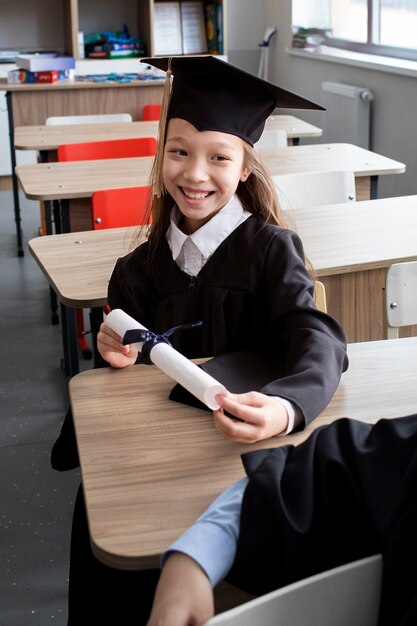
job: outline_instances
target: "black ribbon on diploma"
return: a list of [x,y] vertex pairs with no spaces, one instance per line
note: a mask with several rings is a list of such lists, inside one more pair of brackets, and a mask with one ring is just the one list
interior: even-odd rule
[[159,343],[166,343],[172,347],[168,339],[172,334],[180,330],[188,329],[202,326],[203,322],[198,320],[197,322],[175,326],[161,334],[157,334],[146,329],[132,329],[125,332],[122,343],[125,345],[136,343],[143,342],[140,359],[136,362],[149,365],[153,363],[150,357],[150,352],[155,345]]

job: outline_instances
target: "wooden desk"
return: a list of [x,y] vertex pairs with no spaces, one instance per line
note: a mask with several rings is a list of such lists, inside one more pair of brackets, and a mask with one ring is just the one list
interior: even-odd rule
[[143,81],[135,80],[128,83],[119,83],[115,81],[99,82],[84,80],[64,80],[51,84],[9,84],[6,79],[0,79],[0,89],[5,90],[11,104],[14,128],[18,126],[43,125],[47,117],[52,116],[87,114],[130,113],[134,121],[140,119],[143,104],[158,102],[161,100],[164,79]]
[[78,124],[24,126],[15,128],[15,150],[37,150],[55,153],[59,145],[99,141],[108,141],[120,139],[128,139],[140,137],[157,136],[158,121],[142,121],[122,122]]
[[[125,139],[148,136],[157,136],[158,128],[158,122],[152,121],[137,121],[129,124],[123,123],[104,123],[60,125],[43,125],[16,127],[14,137],[14,149],[27,150],[38,150],[41,154],[41,161],[46,162],[58,161],[56,152],[59,145],[71,143],[79,143],[93,141],[110,141],[116,139]],[[269,118],[266,123],[266,129],[284,129],[290,141],[296,146],[302,137],[319,137],[322,133],[321,129],[291,115],[276,115]],[[45,223],[45,234],[50,234],[51,208],[47,206]],[[85,227],[79,221],[72,230],[79,230]],[[86,217],[85,212],[81,206],[81,217]]]
[[[16,168],[16,173],[25,195],[33,200],[65,200],[77,198],[87,199],[81,203],[78,217],[84,216],[85,222],[71,229],[76,230],[92,229],[91,212],[86,211],[90,205],[89,199],[95,191],[112,188],[130,187],[147,184],[153,157],[143,157],[126,159],[111,159],[83,162],[47,163],[20,166]],[[272,175],[306,171],[349,169],[354,171],[357,183],[357,199],[361,200],[376,196],[377,179],[379,175],[397,174],[405,171],[405,165],[401,163],[351,144],[340,144],[336,143],[286,147],[273,149],[263,149],[259,151],[265,164]]]
[[271,149],[267,148],[260,150],[264,162],[272,175],[289,174],[304,171],[341,170],[351,170],[355,173],[356,193],[356,200],[362,200],[373,199],[377,198],[377,184],[379,175],[405,173],[405,165],[399,162],[352,144],[342,143],[329,143],[327,144],[313,144],[303,146]]
[[[44,163],[18,166],[16,172],[25,195],[29,198],[37,200],[46,200],[89,197],[97,190],[147,184],[153,157],[141,157],[126,159],[111,159],[83,162]],[[292,146],[273,149],[269,148],[259,149],[261,156],[271,175],[308,171],[351,169],[358,178],[378,177],[380,175],[397,174],[405,172],[405,165],[401,163],[351,144],[339,144],[318,144],[302,146]]]
[[100,369],[81,373],[70,381],[70,395],[76,431],[93,550],[98,559],[113,567],[124,569],[144,569],[157,566],[160,553],[187,527],[191,524],[223,489],[244,475],[240,454],[253,449],[301,443],[315,428],[346,416],[372,424],[381,418],[393,418],[416,413],[415,373],[417,369],[417,337],[349,345],[350,366],[329,406],[304,432],[251,445],[236,444],[222,438],[214,427],[211,413],[172,402],[167,398],[174,382],[154,366],[132,366],[124,370]]
[[17,245],[18,256],[23,256],[20,206],[19,201],[17,180],[15,175],[16,159],[14,145],[14,132],[16,126],[43,125],[49,116],[56,116],[86,114],[124,113],[130,113],[135,121],[140,118],[143,105],[147,103],[159,102],[162,96],[163,80],[141,81],[133,81],[129,83],[119,83],[112,81],[101,83],[86,81],[69,81],[65,80],[52,84],[10,84],[4,79],[0,79],[0,89],[5,90],[7,103],[12,169],[12,177],[15,219],[16,223]]
[[[42,125],[26,126],[17,126],[11,134],[11,139],[14,143],[13,151],[13,188],[17,187],[15,168],[16,163],[15,150],[39,150],[43,161],[56,161],[56,150],[60,144],[94,141],[103,141],[144,136],[157,136],[158,122],[135,121],[130,124],[119,123],[111,124],[100,124],[53,126],[45,126],[46,115],[42,112]],[[290,143],[297,145],[301,138],[319,137],[323,130],[291,115],[276,115],[270,117],[266,123],[266,129],[282,129],[286,131]],[[18,226],[18,240],[21,240],[20,217],[20,208],[18,199],[15,195],[15,215]],[[86,86],[80,92],[76,92],[79,98],[84,95],[88,85],[98,87],[96,83],[79,83]],[[10,93],[19,94],[26,93],[25,86],[18,85],[16,90],[11,89]],[[132,115],[133,119],[137,118],[141,109],[135,101],[136,109]],[[132,110],[124,97],[122,101],[125,105],[125,110]],[[130,83],[130,91],[125,92],[130,96],[132,93],[131,88],[134,83]],[[66,95],[71,85],[64,85]],[[9,124],[13,131],[13,114]],[[152,97],[160,98],[160,95],[152,94]],[[116,95],[120,95],[120,87]],[[49,86],[49,91],[55,87]],[[9,110],[12,111],[12,103]],[[97,92],[92,93],[96,96]]]
[[[349,342],[377,340],[385,337],[385,325],[383,311],[385,275],[388,267],[395,262],[417,260],[417,195],[360,202],[353,202],[313,208],[286,211],[288,225],[300,233],[306,252],[318,275],[326,286],[328,310],[343,325]],[[132,237],[137,231],[136,227],[37,237],[29,242],[29,249],[61,301],[68,307],[91,308],[101,314],[100,308],[106,303],[108,281],[117,258],[130,250]],[[75,339],[69,339],[68,343],[75,346],[73,373],[78,373],[78,362]]]
[[[157,136],[158,122],[137,121],[128,124],[122,123],[104,123],[75,125],[51,126],[41,125],[16,127],[14,137],[14,148],[21,150],[38,150],[55,151],[59,145],[63,144],[96,141],[107,141],[115,139],[124,139],[145,136]],[[286,131],[288,137],[294,144],[299,142],[300,138],[312,138],[321,136],[321,129],[291,115],[276,115],[270,117],[266,123],[266,129],[281,129]]]

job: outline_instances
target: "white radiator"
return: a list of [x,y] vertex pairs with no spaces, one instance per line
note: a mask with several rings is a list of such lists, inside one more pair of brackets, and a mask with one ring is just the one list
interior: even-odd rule
[[336,142],[351,143],[370,150],[371,104],[374,96],[370,89],[362,87],[332,82],[322,82],[322,103],[326,111],[322,113],[322,126],[323,130],[322,143]]

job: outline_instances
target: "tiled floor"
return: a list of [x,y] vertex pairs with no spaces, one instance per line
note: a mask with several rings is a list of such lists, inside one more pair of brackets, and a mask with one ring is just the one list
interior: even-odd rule
[[11,191],[0,191],[0,464],[0,626],[65,626],[67,620],[66,599],[68,579],[68,556],[73,502],[80,479],[78,471],[59,473],[50,468],[49,457],[52,444],[58,434],[68,405],[67,382],[59,364],[62,356],[60,327],[51,325],[49,305],[49,288],[46,280],[27,249],[27,240],[38,235],[39,221],[39,205],[22,197],[21,201],[25,256],[19,259],[16,252],[16,234]]

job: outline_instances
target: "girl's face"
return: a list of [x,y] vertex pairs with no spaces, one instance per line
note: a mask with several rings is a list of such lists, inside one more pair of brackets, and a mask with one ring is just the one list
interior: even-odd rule
[[244,164],[244,150],[242,140],[235,135],[214,131],[199,131],[187,121],[177,118],[169,119],[163,163],[163,178],[165,187],[176,203],[184,217],[183,222],[179,225],[185,234],[191,234],[204,224],[225,205],[234,194],[240,181],[245,181],[249,175],[249,169]]

